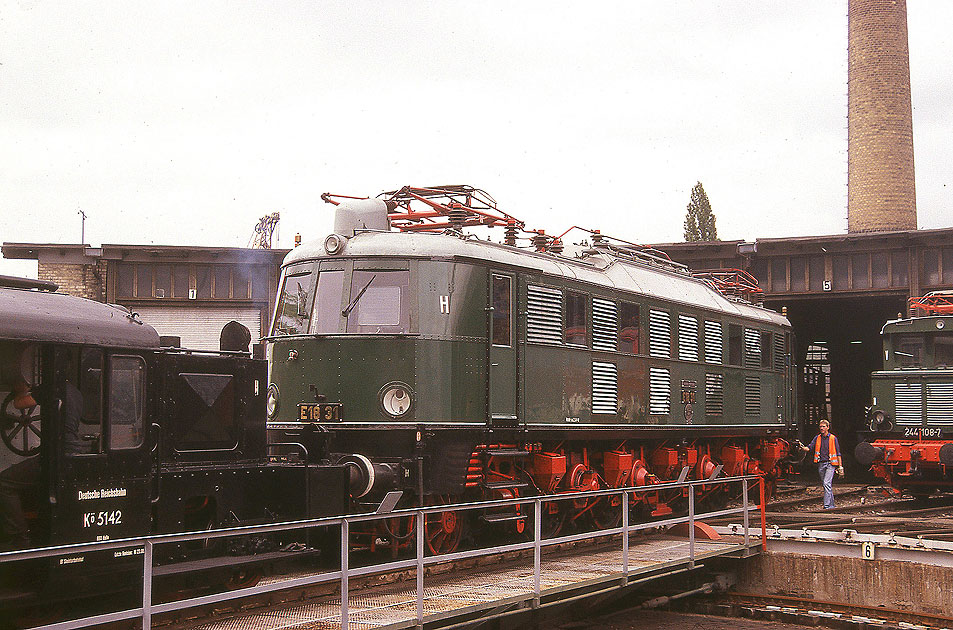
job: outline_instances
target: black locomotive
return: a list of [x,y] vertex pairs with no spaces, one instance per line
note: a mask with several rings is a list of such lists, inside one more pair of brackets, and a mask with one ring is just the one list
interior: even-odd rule
[[[3,526],[2,551],[300,518],[341,514],[346,507],[345,467],[280,462],[269,459],[265,423],[266,362],[243,353],[195,353],[161,345],[157,332],[123,308],[52,292],[57,287],[47,282],[0,277],[0,396],[2,403],[0,462],[0,516]],[[25,598],[78,597],[134,585],[121,576],[141,574],[141,547],[39,560],[3,565],[4,583],[0,588],[0,610]],[[195,569],[199,560],[214,553],[218,558],[208,565],[238,585],[255,573],[247,570],[249,558],[233,549],[211,549],[198,545],[174,548],[168,544],[161,559],[164,575]],[[270,549],[248,540],[256,553]]]

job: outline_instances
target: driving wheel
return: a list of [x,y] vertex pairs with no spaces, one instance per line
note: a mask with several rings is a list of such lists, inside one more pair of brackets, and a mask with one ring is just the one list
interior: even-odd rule
[[40,417],[33,415],[36,409],[36,405],[23,409],[16,409],[13,403],[15,395],[13,391],[4,398],[2,405],[2,426],[0,426],[0,437],[8,448],[15,453],[22,456],[33,456],[39,451],[41,440]]

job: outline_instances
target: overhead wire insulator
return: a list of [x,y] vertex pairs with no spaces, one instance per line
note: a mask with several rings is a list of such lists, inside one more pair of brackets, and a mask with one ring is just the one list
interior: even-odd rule
[[540,230],[539,233],[535,234],[532,238],[533,247],[534,246],[538,252],[542,252],[546,251],[547,247],[551,240],[551,237],[545,235],[544,231]]
[[450,222],[451,227],[461,231],[468,216],[468,212],[462,208],[457,207],[449,210],[447,214],[449,224]]
[[603,248],[607,246],[605,239],[605,237],[601,234],[600,230],[592,230],[592,247],[597,248]]
[[519,230],[514,219],[508,219],[504,231],[504,242],[506,245],[515,246]]
[[559,238],[554,238],[548,248],[548,252],[549,251],[555,254],[560,254],[564,251],[564,247],[563,243]]

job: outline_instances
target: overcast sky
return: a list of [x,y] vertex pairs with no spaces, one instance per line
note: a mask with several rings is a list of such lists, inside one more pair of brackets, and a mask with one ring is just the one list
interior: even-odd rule
[[[547,2],[51,2],[44,0],[0,0],[0,241],[79,243],[81,209],[87,214],[86,243],[246,246],[259,216],[280,211],[280,246],[290,247],[296,231],[306,239],[323,238],[331,229],[333,211],[318,198],[322,192],[372,196],[401,186],[467,183],[490,192],[503,210],[553,234],[575,224],[643,243],[679,241],[691,186],[703,181],[717,218],[718,235],[724,240],[842,233],[846,231],[846,0]],[[953,71],[953,1],[908,0],[919,225],[923,228],[953,227]],[[35,265],[0,260],[0,273],[35,274]]]

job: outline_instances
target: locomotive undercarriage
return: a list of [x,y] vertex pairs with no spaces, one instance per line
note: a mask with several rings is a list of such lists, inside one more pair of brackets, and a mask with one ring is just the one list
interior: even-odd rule
[[[690,438],[624,439],[581,439],[570,434],[540,441],[530,439],[537,433],[511,429],[480,432],[483,441],[475,442],[472,431],[415,428],[395,438],[393,424],[386,440],[379,442],[380,434],[370,430],[337,431],[334,450],[351,449],[377,470],[371,476],[388,479],[356,500],[372,508],[386,491],[397,489],[404,491],[401,507],[461,504],[498,499],[558,495],[582,491],[658,485],[665,482],[753,474],[765,476],[769,493],[790,450],[787,442],[779,437],[716,435]],[[470,536],[520,536],[532,529],[532,508],[524,505],[521,509],[450,510],[430,516],[425,524],[425,542],[429,553],[450,553],[460,548]],[[545,502],[542,520],[543,537],[553,537],[564,533],[618,527],[622,517],[620,498],[599,497]],[[629,494],[632,518],[641,522],[687,510],[687,492],[669,490]],[[395,553],[414,544],[413,519],[393,520],[372,530],[354,532],[359,547],[372,550],[387,546]],[[717,510],[733,498],[722,484],[701,487],[695,495],[696,510]],[[414,458],[388,458],[381,445],[387,444],[397,452],[414,452]],[[368,474],[355,472],[356,486],[365,489]],[[356,465],[357,457],[338,454],[331,458]],[[396,443],[412,448],[397,451]]]

